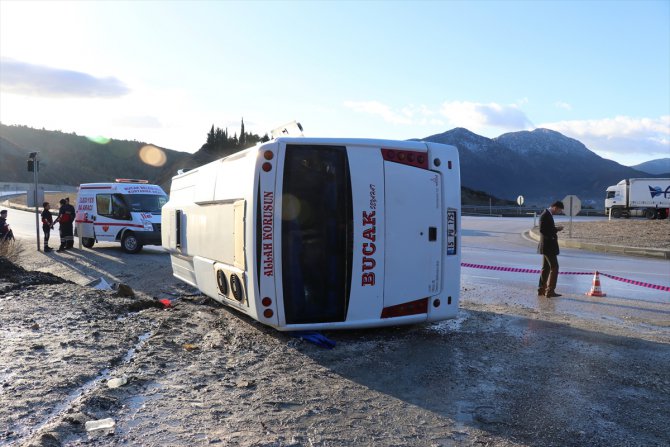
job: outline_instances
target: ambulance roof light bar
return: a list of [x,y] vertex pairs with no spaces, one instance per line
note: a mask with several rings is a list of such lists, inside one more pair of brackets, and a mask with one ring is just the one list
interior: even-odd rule
[[128,179],[118,178],[114,180],[117,183],[137,183],[148,184],[148,182],[147,180],[137,179]]

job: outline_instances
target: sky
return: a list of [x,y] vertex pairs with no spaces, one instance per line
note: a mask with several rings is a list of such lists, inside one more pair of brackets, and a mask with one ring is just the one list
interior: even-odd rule
[[178,151],[194,152],[202,146],[212,125],[238,134],[242,118],[247,131],[261,135],[294,120],[302,124],[305,136],[399,139],[422,138],[460,127],[490,138],[509,132],[548,128],[580,141],[596,154],[627,166],[670,156],[670,0],[564,1],[188,1],[34,1],[0,0],[0,122],[9,125],[21,125],[89,136],[142,141]]

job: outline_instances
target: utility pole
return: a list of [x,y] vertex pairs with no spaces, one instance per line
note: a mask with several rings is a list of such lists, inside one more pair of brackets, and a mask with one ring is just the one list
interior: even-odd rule
[[33,197],[35,209],[36,236],[37,244],[37,250],[40,251],[40,243],[39,220],[38,193],[38,177],[39,165],[38,152],[31,152],[27,161],[28,168],[28,172],[33,172],[34,182],[34,186]]

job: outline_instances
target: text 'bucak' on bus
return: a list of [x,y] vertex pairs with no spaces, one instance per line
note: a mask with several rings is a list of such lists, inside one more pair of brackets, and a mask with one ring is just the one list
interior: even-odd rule
[[357,328],[407,324],[448,319],[457,315],[460,286],[460,172],[457,148],[429,142],[350,139],[285,138],[281,137],[173,177],[169,200],[162,210],[162,244],[170,253],[174,276],[198,288],[205,294],[262,322],[282,331]]

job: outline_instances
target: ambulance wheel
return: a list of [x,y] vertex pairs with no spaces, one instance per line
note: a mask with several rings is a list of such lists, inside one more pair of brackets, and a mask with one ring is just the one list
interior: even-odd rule
[[96,239],[90,238],[82,238],[82,245],[87,248],[91,248],[94,246],[95,240]]
[[133,254],[138,252],[143,248],[136,236],[133,232],[126,232],[123,237],[121,243],[122,248],[125,252]]

